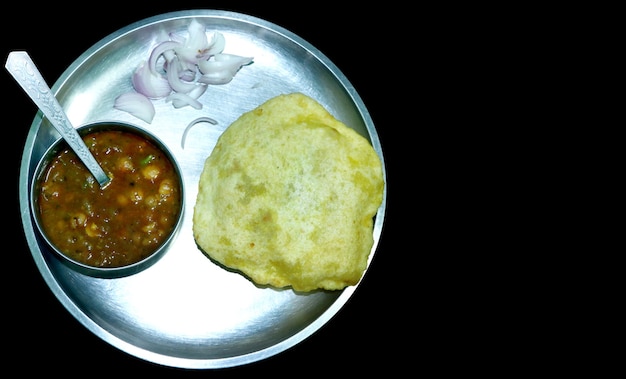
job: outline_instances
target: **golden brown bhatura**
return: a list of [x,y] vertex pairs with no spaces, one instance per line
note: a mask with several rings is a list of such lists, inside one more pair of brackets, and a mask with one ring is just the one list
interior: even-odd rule
[[219,138],[214,149],[205,162],[199,181],[199,189],[193,215],[193,234],[199,248],[212,259],[229,268],[238,271],[258,285],[267,285],[279,288],[290,286],[297,291],[309,291],[317,289],[338,290],[358,283],[365,271],[373,243],[373,220],[382,201],[384,184],[381,160],[367,139],[335,118],[320,103],[299,92],[274,97],[250,111],[243,114],[227,128]]

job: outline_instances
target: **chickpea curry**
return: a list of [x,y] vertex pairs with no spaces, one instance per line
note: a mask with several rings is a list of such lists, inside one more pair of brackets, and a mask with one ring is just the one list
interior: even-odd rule
[[72,150],[67,148],[57,153],[48,164],[40,180],[38,203],[42,227],[51,243],[73,260],[89,266],[105,268],[121,267],[136,263],[156,251],[172,233],[182,208],[181,181],[173,163],[163,151],[140,135],[118,130],[106,130],[87,133],[82,138],[111,180],[103,189]]

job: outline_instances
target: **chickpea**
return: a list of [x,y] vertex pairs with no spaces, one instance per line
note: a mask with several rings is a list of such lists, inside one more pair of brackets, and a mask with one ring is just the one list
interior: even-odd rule
[[86,234],[90,237],[100,237],[101,235],[100,231],[98,227],[95,223],[91,223],[85,228]]
[[83,227],[86,221],[87,216],[83,213],[77,213],[72,217],[70,221],[70,225],[72,229],[76,229],[78,227]]
[[132,190],[129,194],[129,198],[131,202],[136,203],[138,203],[142,201],[144,196],[143,191],[139,190]]
[[129,157],[122,157],[124,158],[120,158],[117,162],[117,166],[120,171],[126,171],[131,172],[134,168],[132,161]]
[[142,169],[142,173],[144,177],[145,178],[149,180],[154,180],[158,177],[160,173],[160,169],[154,165],[148,165]]
[[157,226],[156,222],[152,222],[148,224],[146,224],[143,228],[142,226],[142,231],[144,231],[146,233],[151,233]]
[[147,198],[146,196],[145,202],[148,207],[153,209],[158,206],[158,200],[156,196],[148,196]]
[[174,189],[174,186],[171,180],[165,179],[160,183],[159,188],[159,194],[163,197],[167,197],[171,195]]

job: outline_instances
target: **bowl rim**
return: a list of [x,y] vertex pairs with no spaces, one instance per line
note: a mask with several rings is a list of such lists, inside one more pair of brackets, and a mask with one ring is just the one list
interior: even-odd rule
[[99,121],[86,123],[75,127],[81,137],[96,131],[117,130],[132,133],[143,137],[160,149],[171,162],[178,177],[178,182],[180,190],[179,211],[174,226],[168,235],[155,251],[139,261],[124,266],[112,267],[97,267],[80,262],[68,256],[55,246],[46,234],[41,224],[40,215],[38,211],[38,185],[45,169],[55,155],[61,150],[69,146],[65,140],[60,136],[45,150],[42,156],[38,161],[33,174],[30,185],[30,208],[32,217],[39,236],[44,240],[51,251],[60,258],[61,262],[76,271],[86,275],[102,278],[117,278],[132,275],[144,270],[154,264],[165,254],[172,242],[177,236],[184,219],[185,209],[185,187],[182,170],[176,158],[168,146],[152,132],[126,121],[112,120]]

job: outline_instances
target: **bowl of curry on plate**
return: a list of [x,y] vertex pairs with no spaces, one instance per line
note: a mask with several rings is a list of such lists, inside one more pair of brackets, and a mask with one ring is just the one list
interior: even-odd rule
[[117,277],[131,275],[148,267],[161,257],[178,230],[184,211],[184,198],[183,181],[178,164],[164,143],[144,129],[125,123],[104,121],[77,127],[79,134],[111,180],[106,186],[101,187],[74,152],[62,138],[49,147],[38,164],[31,185],[31,208],[35,223],[42,237],[56,254],[66,263],[82,273],[99,277]]

